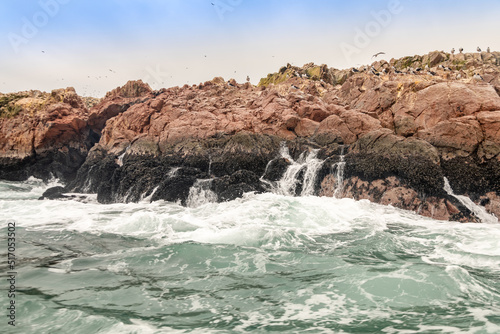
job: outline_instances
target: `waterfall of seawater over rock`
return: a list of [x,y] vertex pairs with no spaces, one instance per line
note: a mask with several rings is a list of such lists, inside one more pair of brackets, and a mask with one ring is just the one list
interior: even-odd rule
[[340,161],[333,166],[336,170],[335,174],[336,176],[336,184],[334,192],[333,197],[338,198],[340,198],[342,194],[343,190],[344,175],[345,165],[345,156],[344,152],[345,148],[343,145],[341,148],[340,159]]
[[212,203],[217,202],[217,196],[210,188],[213,179],[201,179],[196,181],[194,185],[190,188],[188,198],[186,204],[189,207],[195,208],[208,203]]
[[455,198],[462,204],[466,207],[483,223],[494,224],[499,222],[497,218],[487,212],[484,207],[478,205],[473,202],[469,197],[461,195],[455,195],[451,187],[447,178],[445,176],[444,181],[444,189],[447,193],[449,195]]
[[303,183],[302,190],[300,194],[302,196],[314,195],[315,185],[318,171],[321,167],[324,161],[317,158],[318,150],[312,150],[308,153],[304,152],[300,155],[297,161],[293,160],[288,151],[288,147],[282,146],[280,151],[281,157],[288,160],[292,163],[287,169],[281,180],[278,181],[277,185],[276,192],[283,195],[295,195],[297,186],[301,172],[303,171]]
[[[306,196],[315,195],[315,191],[318,175],[325,161],[317,157],[319,150],[312,150],[308,152],[303,152],[296,161],[291,156],[285,142],[281,144],[279,157],[268,162],[264,173],[259,180],[267,185],[269,190],[273,193],[290,196]],[[344,146],[341,146],[340,161],[331,166],[331,174],[335,175],[336,181],[335,189],[333,189],[334,197],[338,198],[342,196],[345,165]],[[265,178],[276,159],[284,159],[290,163],[279,181],[270,181]],[[303,188],[298,189],[299,185]]]
[[117,163],[119,166],[123,166],[123,161],[124,157],[127,153],[131,147],[131,145],[128,145],[124,152],[119,156],[118,155],[118,159]]

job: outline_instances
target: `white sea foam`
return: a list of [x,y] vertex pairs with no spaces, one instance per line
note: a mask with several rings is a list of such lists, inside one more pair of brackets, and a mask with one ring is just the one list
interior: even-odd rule
[[451,187],[447,178],[445,176],[444,181],[444,190],[451,196],[455,197],[459,202],[470,210],[481,222],[489,224],[499,224],[498,218],[488,213],[485,208],[474,203],[469,197],[462,195],[455,195]]
[[[274,328],[287,328],[292,333],[296,328],[287,326],[307,324],[311,332],[342,333],[371,322],[383,333],[438,332],[462,333],[471,332],[498,333],[498,324],[492,320],[500,312],[497,279],[500,268],[500,225],[442,222],[422,217],[410,212],[368,202],[324,197],[293,197],[274,194],[245,194],[244,198],[222,203],[206,203],[198,207],[185,207],[164,201],[106,205],[73,201],[37,201],[37,196],[47,187],[35,180],[30,184],[0,183],[5,197],[20,193],[29,194],[37,187],[36,193],[17,199],[0,199],[0,220],[14,219],[25,242],[20,250],[32,252],[25,258],[36,257],[39,249],[45,266],[37,266],[37,262],[23,271],[23,283],[37,291],[55,296],[50,300],[30,294],[30,305],[37,309],[27,320],[41,324],[41,332],[57,331],[40,313],[65,324],[66,328],[101,328],[102,333],[196,333],[196,329],[174,331],[172,322],[206,326],[199,333],[221,332],[216,328],[227,326],[227,332],[270,331]],[[104,309],[134,317],[125,321],[121,317],[90,315],[78,310],[80,306],[97,314]],[[471,324],[466,331],[462,322],[454,322],[463,314]],[[433,323],[434,317],[441,317],[439,323]]]

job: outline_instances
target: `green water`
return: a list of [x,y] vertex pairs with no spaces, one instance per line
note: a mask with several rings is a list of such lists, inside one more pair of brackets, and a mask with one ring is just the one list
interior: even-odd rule
[[[309,197],[292,198],[270,194],[254,195],[233,202],[205,205],[195,209],[164,202],[129,204],[101,205],[91,201],[87,203],[35,200],[45,186],[33,180],[25,184],[2,183],[0,187],[1,256],[6,259],[6,220],[16,220],[17,261],[16,328],[7,327],[6,315],[0,327],[14,333],[317,333],[500,333],[500,226],[464,224],[434,221],[398,209],[344,199]],[[0,304],[9,305],[6,291],[0,295]],[[3,261],[1,271],[4,276],[8,269]]]

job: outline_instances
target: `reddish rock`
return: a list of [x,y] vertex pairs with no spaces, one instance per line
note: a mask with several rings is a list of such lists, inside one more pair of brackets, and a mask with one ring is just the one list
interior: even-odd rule
[[403,187],[395,187],[385,191],[380,199],[380,204],[387,205],[391,205],[398,208],[414,210],[420,206],[421,202],[416,191],[412,189],[410,189]]
[[485,111],[477,114],[476,116],[481,126],[482,131],[484,134],[485,140],[488,140],[497,144],[500,144],[500,111]]
[[467,116],[463,117],[442,121],[427,130],[422,130],[418,132],[417,137],[425,140],[442,151],[443,156],[447,158],[452,158],[457,155],[462,156],[468,156],[478,148],[478,146],[484,139],[479,122],[472,116]]
[[320,137],[327,141],[332,142],[339,138],[340,138],[343,143],[350,144],[356,141],[357,137],[349,128],[344,121],[338,116],[332,115],[320,123],[316,133],[316,137]]
[[419,91],[414,96],[410,93],[406,98],[400,100],[394,107],[396,114],[407,114],[411,116],[415,119],[415,123],[418,129],[430,129],[440,122],[455,118],[472,115],[480,111],[489,110],[500,110],[500,98],[491,86],[473,85],[466,85],[461,83],[450,82],[446,83],[439,83]]
[[495,215],[500,221],[500,195],[494,192],[490,192],[486,194],[486,198],[488,199],[487,203],[485,206],[486,210],[491,214]]
[[345,112],[340,115],[340,117],[344,122],[351,132],[358,137],[363,134],[367,133],[374,130],[382,128],[380,121],[372,117],[358,111],[351,110]]
[[295,129],[295,133],[300,137],[310,137],[314,135],[319,126],[319,123],[308,119],[302,119],[298,124],[296,128]]

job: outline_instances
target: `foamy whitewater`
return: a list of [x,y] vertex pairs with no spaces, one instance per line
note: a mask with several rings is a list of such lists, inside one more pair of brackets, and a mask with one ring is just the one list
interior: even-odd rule
[[[16,224],[17,307],[15,332],[24,333],[288,333],[500,333],[500,224],[465,224],[437,221],[408,212],[363,201],[310,196],[296,197],[274,194],[247,194],[241,199],[224,203],[200,202],[192,208],[165,202],[101,205],[90,195],[85,203],[74,201],[38,201],[39,197],[49,186],[34,178],[24,182],[0,182],[0,197],[2,292],[0,296],[2,329],[7,329],[6,259],[7,220],[14,220]],[[191,198],[212,196],[199,183]]]

